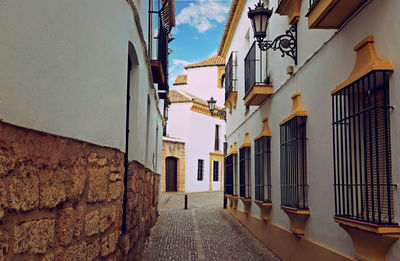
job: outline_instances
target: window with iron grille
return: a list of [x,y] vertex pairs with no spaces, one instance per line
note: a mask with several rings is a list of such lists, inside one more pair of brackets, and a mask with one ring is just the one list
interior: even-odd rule
[[335,208],[336,216],[377,224],[393,224],[393,193],[391,161],[390,116],[388,71],[373,71],[350,85],[332,94],[332,115],[334,176]]
[[271,202],[271,163],[270,140],[271,136],[265,136],[255,140],[255,200],[266,202]]
[[220,141],[219,137],[220,129],[220,125],[215,125],[215,139],[214,150],[219,151],[220,147]]
[[213,161],[213,181],[219,181],[219,161]]
[[239,150],[239,172],[240,178],[239,176],[240,186],[240,197],[247,198],[251,198],[251,167],[250,163],[251,163],[250,147],[244,147]]
[[250,48],[244,60],[245,70],[245,95],[251,90],[254,85],[260,84],[264,84],[267,78],[267,52],[261,51],[258,47],[256,40]]
[[198,159],[198,173],[197,180],[199,180],[199,181],[203,180],[204,168],[204,160],[200,159]]
[[281,188],[281,205],[284,206],[301,209],[308,209],[308,201],[307,194],[308,190],[306,170],[306,121],[307,117],[301,116],[297,116],[286,122],[280,126],[280,142]]
[[234,51],[235,52],[231,52],[231,54],[226,65],[225,70],[225,100],[227,100],[229,96],[232,91],[236,91],[237,71],[237,63],[236,52]]
[[225,158],[225,193],[228,195],[234,195],[233,192],[233,181],[234,183],[233,174],[233,156],[235,155],[231,154]]

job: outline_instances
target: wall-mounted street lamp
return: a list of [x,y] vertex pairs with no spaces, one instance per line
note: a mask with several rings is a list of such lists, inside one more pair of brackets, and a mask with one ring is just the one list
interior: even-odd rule
[[274,50],[274,51],[279,49],[282,53],[282,58],[286,55],[294,59],[296,65],[297,63],[297,27],[298,26],[294,25],[282,35],[279,36],[275,39],[273,41],[269,40],[263,40],[266,36],[266,32],[268,25],[269,19],[273,13],[273,9],[269,9],[265,7],[263,3],[259,0],[259,2],[255,5],[255,9],[253,11],[249,6],[248,16],[251,20],[254,33],[254,36],[257,40],[260,49],[264,51],[270,49]]
[[216,100],[215,101],[213,97],[211,97],[210,100],[207,101],[211,116],[214,116],[219,117],[224,120],[226,120],[226,112],[225,108],[224,108],[220,110],[215,108]]

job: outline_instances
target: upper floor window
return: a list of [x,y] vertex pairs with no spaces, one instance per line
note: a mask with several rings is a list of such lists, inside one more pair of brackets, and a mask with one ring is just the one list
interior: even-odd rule
[[335,210],[336,216],[377,224],[393,224],[393,192],[391,158],[391,146],[389,92],[389,71],[373,71],[345,87],[336,91],[332,95],[332,114],[334,177],[335,199]]
[[215,135],[214,150],[219,151],[220,149],[220,137],[219,139],[220,133],[220,125],[215,125]]
[[237,52],[233,51],[230,56],[226,65],[225,70],[225,100],[227,100],[232,91],[236,91],[237,73]]
[[247,54],[244,61],[245,67],[245,95],[251,90],[253,86],[258,85],[262,85],[267,83],[267,52],[261,51],[258,47],[257,43],[258,42],[254,41]]
[[308,190],[306,169],[306,121],[307,117],[303,116],[295,116],[280,125],[280,137],[281,185],[281,205],[293,208],[302,209],[308,209],[307,188]]

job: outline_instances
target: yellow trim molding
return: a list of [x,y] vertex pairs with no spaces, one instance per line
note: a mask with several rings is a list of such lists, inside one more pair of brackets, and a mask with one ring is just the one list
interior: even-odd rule
[[225,196],[228,200],[228,204],[231,209],[233,206],[232,196],[233,197],[232,195],[225,194]]
[[269,137],[271,136],[271,132],[269,127],[268,118],[265,118],[263,121],[263,130],[261,132],[254,140],[256,140],[262,137]]
[[236,211],[228,206],[225,211],[229,213],[239,221],[268,248],[284,261],[311,261],[315,260],[332,261],[350,261],[354,259],[327,247],[321,243],[312,241],[303,236],[304,237],[296,237],[290,231],[271,222],[265,222],[259,218],[250,215],[246,215],[240,211]]
[[300,15],[300,11],[302,0],[284,0],[282,1],[281,1],[276,11],[276,13],[280,14],[281,15],[287,15],[289,18],[289,24],[292,25],[296,25],[299,20]]
[[223,118],[217,115],[211,116],[210,110],[209,110],[208,106],[194,102],[191,108],[191,110],[208,116],[216,118],[223,120]]
[[226,108],[228,108],[229,113],[232,113],[232,108],[236,109],[237,103],[237,91],[231,91],[231,92],[228,97],[224,104]]
[[244,208],[244,214],[249,215],[252,202],[252,199],[250,198],[240,197],[241,201],[243,202]]
[[312,7],[306,15],[308,18],[308,27],[311,29],[337,29],[341,27],[349,17],[350,17],[368,0],[320,0],[315,2],[314,6]]
[[333,94],[351,84],[371,72],[375,70],[383,70],[392,71],[394,68],[392,61],[386,61],[379,58],[376,52],[374,44],[374,36],[368,36],[362,41],[353,48],[357,52],[357,56],[355,64],[352,72],[348,78],[344,82],[340,84],[333,90],[330,92]]
[[253,105],[258,106],[262,104],[265,100],[273,94],[273,86],[269,84],[256,84],[258,85],[253,85],[246,95],[243,99],[246,106],[250,106]]
[[272,207],[272,203],[259,201],[255,200],[255,202],[258,206],[259,207],[261,212],[260,217],[263,221],[268,222],[270,219],[270,212]]
[[288,215],[290,222],[290,229],[296,236],[304,235],[304,231],[306,222],[310,214],[310,210],[308,209],[297,209],[284,206],[281,206],[281,209]]
[[334,217],[335,221],[349,234],[352,239],[354,246],[355,251],[354,255],[357,260],[368,261],[384,261],[386,254],[392,245],[400,236],[400,226],[396,225],[385,226],[356,221],[338,217]]
[[227,157],[233,154],[238,154],[238,150],[236,140],[233,145],[230,145],[230,152],[225,156]]
[[282,125],[295,117],[302,116],[307,116],[308,114],[307,110],[306,110],[302,108],[301,93],[299,92],[297,92],[291,97],[292,101],[292,109],[290,114],[287,118],[280,122],[280,125]]
[[218,55],[219,55],[225,58],[227,53],[235,31],[243,8],[246,1],[244,0],[238,0],[237,3],[232,19],[228,25],[227,23],[228,28],[226,28],[227,32],[225,39],[222,39],[222,47],[221,45],[218,51]]
[[235,211],[237,209],[238,201],[238,197],[239,196],[236,195],[232,196],[233,208]]
[[222,82],[222,76],[224,75],[225,71],[225,66],[218,66],[218,76],[217,80],[218,78],[217,88],[221,89],[225,87],[223,85]]
[[251,142],[249,134],[249,132],[246,132],[245,134],[245,138],[243,143],[240,147],[239,149],[241,149],[245,147],[251,147]]

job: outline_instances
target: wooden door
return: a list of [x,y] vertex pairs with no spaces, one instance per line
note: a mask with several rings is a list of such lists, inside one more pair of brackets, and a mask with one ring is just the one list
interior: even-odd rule
[[166,160],[166,191],[169,192],[176,192],[177,190],[177,159],[173,157],[167,157]]

